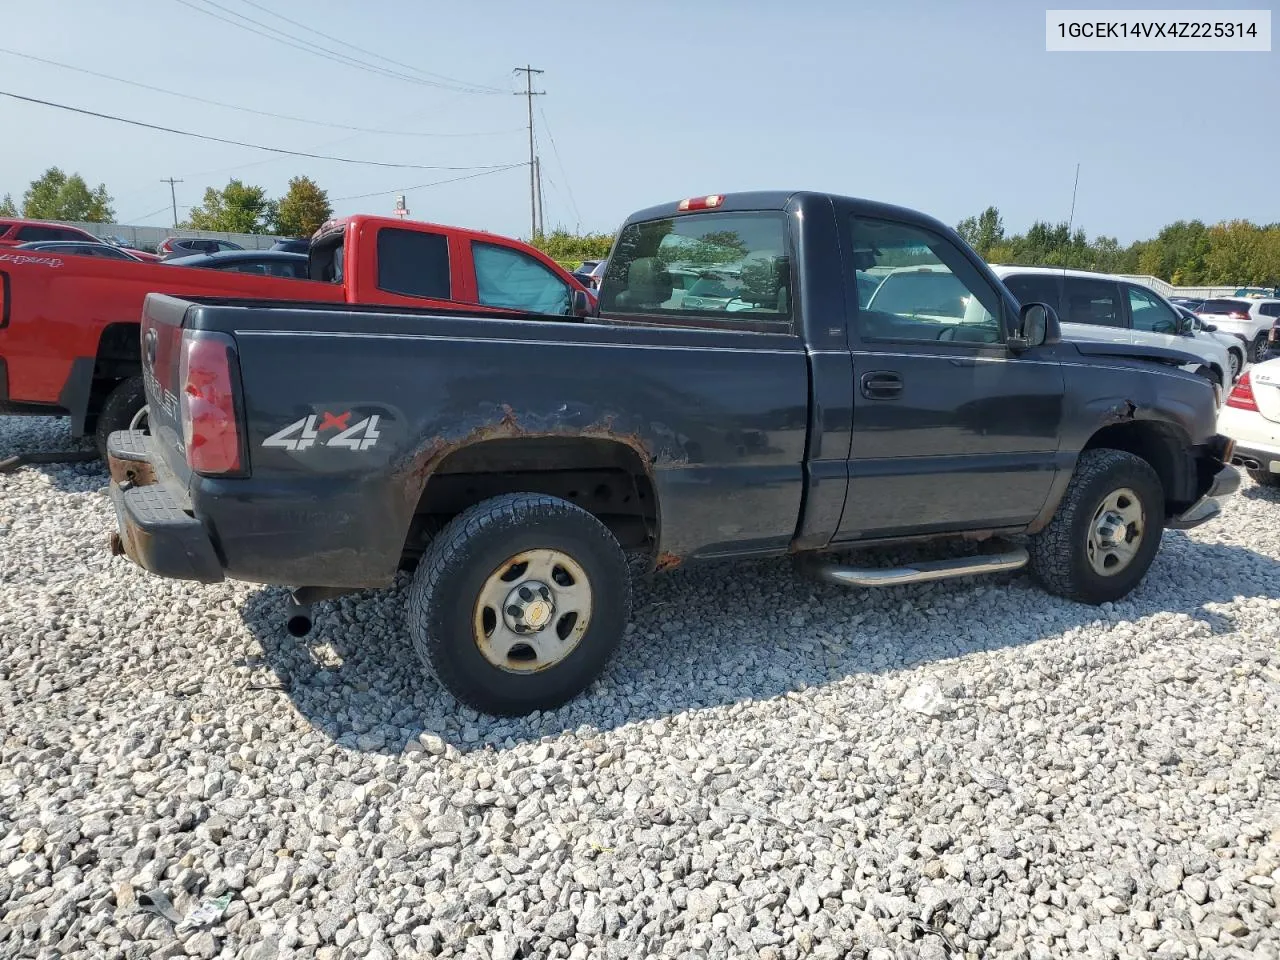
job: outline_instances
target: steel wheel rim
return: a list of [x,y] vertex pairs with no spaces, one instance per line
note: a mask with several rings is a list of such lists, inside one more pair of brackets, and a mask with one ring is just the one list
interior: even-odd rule
[[1142,502],[1131,488],[1119,488],[1106,496],[1098,506],[1090,523],[1086,543],[1087,557],[1092,569],[1101,576],[1115,576],[1130,566],[1142,545],[1145,534],[1145,514]]
[[592,587],[584,569],[569,555],[559,550],[540,548],[521,552],[500,563],[487,577],[477,597],[473,612],[473,639],[484,660],[503,671],[520,674],[537,673],[558,665],[575,650],[589,626],[593,604]]
[[133,416],[129,423],[128,430],[147,430],[149,427],[149,412],[148,405],[143,405]]

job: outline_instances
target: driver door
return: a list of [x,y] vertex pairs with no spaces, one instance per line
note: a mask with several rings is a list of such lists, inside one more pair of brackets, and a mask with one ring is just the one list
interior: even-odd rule
[[957,530],[1021,526],[1034,518],[1046,501],[1055,473],[1065,390],[1053,344],[1014,354],[1006,347],[1005,332],[1012,320],[1013,303],[955,242],[921,224],[855,215],[848,217],[846,274],[850,279],[846,299],[854,307],[846,321],[854,369],[853,434],[847,499],[836,540],[887,538]]

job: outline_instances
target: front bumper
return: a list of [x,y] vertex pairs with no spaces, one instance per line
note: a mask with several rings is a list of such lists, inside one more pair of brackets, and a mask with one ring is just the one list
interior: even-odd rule
[[139,566],[158,576],[212,583],[223,581],[223,566],[206,528],[186,507],[182,490],[172,478],[158,479],[154,463],[149,454],[149,437],[140,431],[118,431],[111,434],[107,442],[108,464],[111,475],[110,496],[117,515],[117,532],[111,539],[112,554],[123,554]]
[[1228,437],[1217,435],[1205,446],[1207,463],[1203,465],[1204,471],[1213,470],[1212,478],[1207,489],[1193,505],[1166,521],[1166,527],[1173,529],[1189,529],[1200,525],[1218,516],[1222,510],[1219,498],[1235,494],[1241,485],[1241,476],[1238,470],[1230,464],[1233,454],[1234,443]]

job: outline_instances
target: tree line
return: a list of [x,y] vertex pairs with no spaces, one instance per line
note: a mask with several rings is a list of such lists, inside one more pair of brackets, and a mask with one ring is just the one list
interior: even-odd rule
[[[233,179],[223,188],[206,188],[201,204],[192,207],[179,228],[210,231],[308,237],[333,215],[333,209],[325,191],[306,175],[290,178],[285,196],[271,199],[264,188]],[[113,199],[102,182],[91,190],[80,173],[67,174],[58,167],[51,167],[31,183],[23,194],[20,208],[9,193],[0,198],[0,216],[56,221],[93,222],[114,222],[116,215]]]
[[1072,231],[1066,222],[1036,221],[1025,233],[1007,235],[998,208],[990,206],[977,216],[963,219],[956,230],[988,263],[1055,266],[1111,273],[1156,276],[1177,286],[1280,285],[1280,223],[1259,225],[1247,220],[1224,221],[1209,226],[1199,220],[1179,220],[1163,228],[1155,237],[1121,246],[1116,238],[1100,235],[1090,239],[1082,228]]
[[[1180,220],[1166,226],[1155,237],[1123,246],[1113,237],[1099,235],[1090,239],[1084,230],[1062,222],[1036,221],[1023,233],[1007,234],[999,209],[991,205],[977,215],[960,220],[956,230],[988,263],[1057,266],[1109,273],[1152,275],[1179,286],[1230,285],[1280,286],[1280,223],[1259,225],[1247,220],[1223,221],[1210,226],[1199,220]],[[264,188],[231,178],[224,188],[206,188],[201,204],[191,208],[181,227],[200,230],[308,237],[334,214],[326,191],[307,175],[291,178],[285,195],[272,199]],[[0,198],[0,216],[61,221],[112,222],[116,215],[113,199],[102,182],[92,189],[78,172],[69,174],[53,166],[28,186],[18,206],[9,193]],[[575,234],[559,228],[533,237],[532,244],[568,267],[608,256],[614,236],[603,233]]]

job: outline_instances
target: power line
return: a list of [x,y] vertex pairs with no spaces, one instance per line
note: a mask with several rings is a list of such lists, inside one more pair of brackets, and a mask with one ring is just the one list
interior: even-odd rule
[[160,208],[142,216],[127,219],[121,222],[130,224],[136,221],[149,219],[151,217],[167,211],[170,209],[169,205],[165,205]]
[[462,166],[428,165],[387,162],[325,155],[251,143],[197,133],[97,112],[64,104],[21,95],[6,91],[0,91],[0,96],[51,107],[79,114],[123,123],[144,128],[218,143],[255,149],[280,154],[352,164],[404,169],[433,170],[471,170],[496,169],[499,165],[478,165]]
[[525,166],[524,162],[520,162],[473,174],[427,183],[358,195],[331,198],[331,202],[365,199],[393,194],[406,193],[415,190],[468,180],[486,176]]
[[574,211],[577,223],[575,229],[581,229],[581,215],[569,181],[567,171],[561,160],[556,143],[542,108],[539,105],[539,113],[550,141],[557,164],[563,177],[570,202]]
[[444,82],[451,83],[481,91],[496,93],[506,93],[507,91],[486,85],[476,84],[432,72],[410,65],[321,32],[304,23],[293,20],[252,0],[241,0],[247,5],[332,42],[386,62]]
[[321,46],[315,43],[287,33],[253,18],[224,7],[212,0],[202,0],[207,5],[246,22],[264,28],[259,30],[196,5],[188,0],[176,0],[191,9],[260,36],[326,59],[382,76],[455,92],[486,94],[500,91],[475,87],[461,87],[406,74],[379,66]]
[[101,73],[84,68],[0,47],[1,53],[48,65],[70,70],[86,75],[213,106],[276,119],[371,134],[443,138],[492,136],[509,134],[522,128],[510,128],[505,130],[470,133],[434,133],[360,127],[275,113],[218,101],[140,82]]

